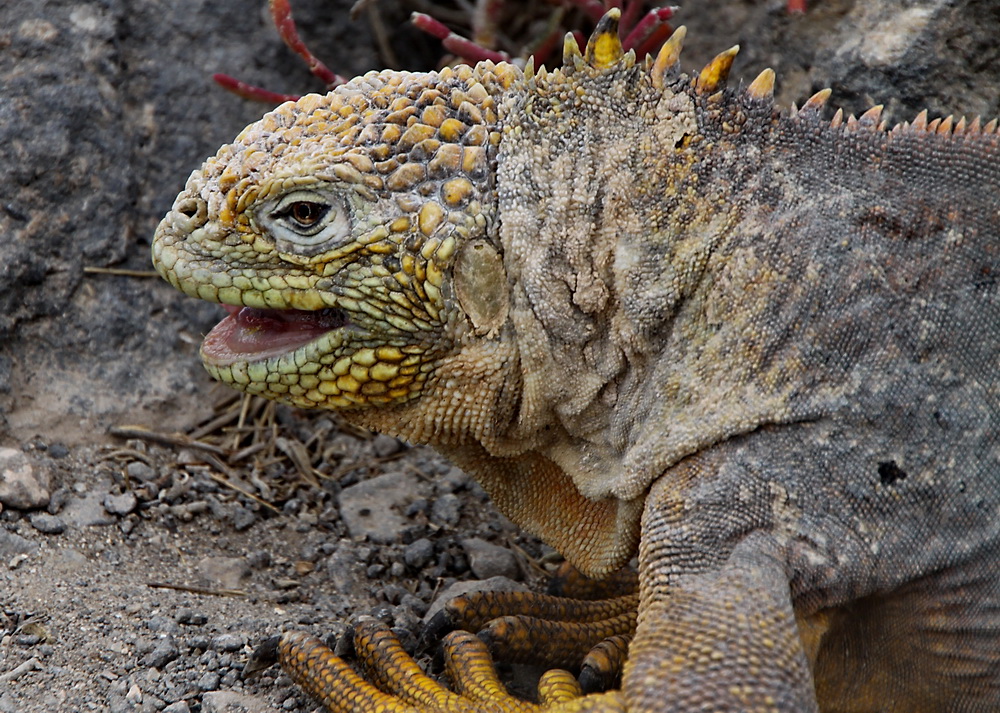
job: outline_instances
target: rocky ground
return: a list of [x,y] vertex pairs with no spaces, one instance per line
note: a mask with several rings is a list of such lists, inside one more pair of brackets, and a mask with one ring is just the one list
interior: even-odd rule
[[[355,616],[374,616],[395,628],[410,647],[430,604],[457,581],[493,579],[491,586],[518,586],[539,580],[548,550],[520,533],[490,506],[484,493],[460,471],[426,448],[410,448],[391,437],[341,432],[327,416],[304,417],[289,410],[263,408],[275,417],[269,425],[283,434],[238,467],[220,475],[198,447],[163,446],[133,437],[108,446],[69,449],[57,441],[36,440],[22,449],[0,449],[0,501],[7,504],[0,515],[0,591],[4,592],[0,625],[0,711],[227,711],[312,710],[315,706],[275,668],[245,681],[240,674],[253,647],[265,637],[292,627],[335,638]],[[282,451],[303,453],[314,464],[301,471]],[[326,434],[321,454],[311,453],[316,434]]]
[[[245,680],[240,672],[257,641],[290,627],[336,637],[354,616],[374,616],[395,627],[409,646],[427,610],[453,583],[502,577],[509,586],[541,586],[545,569],[558,559],[545,546],[521,534],[493,509],[478,486],[432,451],[348,428],[335,417],[245,402],[210,384],[197,362],[196,343],[222,310],[184,297],[149,274],[149,237],[191,168],[265,109],[213,87],[210,72],[226,71],[278,91],[304,92],[320,88],[279,41],[256,0],[108,0],[98,3],[33,0],[0,6],[0,713],[62,711],[312,711],[317,706],[274,669]],[[788,15],[784,0],[700,0],[683,6],[677,18],[690,27],[683,65],[693,70],[736,41],[743,46],[733,76],[752,77],[768,65],[778,71],[778,100],[785,105],[832,86],[831,105],[856,113],[883,102],[890,120],[906,120],[925,107],[936,117],[954,112],[995,117],[1000,111],[1000,6],[992,0],[810,0],[806,15]],[[330,66],[350,75],[384,63],[369,23],[348,23],[346,2],[295,0],[304,36]],[[383,0],[377,6],[403,67],[423,68],[434,52],[401,27],[409,5]]]

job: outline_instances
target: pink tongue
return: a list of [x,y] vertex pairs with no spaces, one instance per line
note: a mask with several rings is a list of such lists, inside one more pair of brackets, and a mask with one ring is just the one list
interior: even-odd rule
[[314,340],[325,333],[346,325],[347,321],[341,310],[325,309],[314,311],[259,309],[223,305],[230,314],[207,335],[202,346],[202,353],[207,360],[213,363],[223,365],[239,361],[257,361],[290,352]]

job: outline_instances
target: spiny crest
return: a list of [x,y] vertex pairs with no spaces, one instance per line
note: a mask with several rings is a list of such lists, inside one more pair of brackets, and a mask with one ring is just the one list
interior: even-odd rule
[[[962,116],[956,121],[953,116],[928,121],[928,111],[923,109],[911,122],[903,122],[895,125],[890,129],[886,121],[882,120],[884,105],[875,105],[866,110],[860,117],[849,115],[845,116],[843,109],[838,109],[828,124],[832,128],[852,132],[864,130],[896,134],[904,132],[911,132],[946,135],[996,134],[997,120],[993,121],[982,127],[978,116],[969,122]],[[789,119],[820,119],[823,111],[832,93],[829,87],[817,92],[798,109],[794,103],[789,110]],[[773,90],[773,75],[767,78],[763,72],[746,91],[750,96],[760,92],[761,87],[756,85],[760,82]]]
[[[912,133],[963,136],[997,134],[998,120],[993,120],[984,125],[978,116],[969,121],[964,116],[956,120],[953,115],[928,121],[928,110],[922,110],[909,122],[900,122],[889,128],[887,122],[882,119],[883,105],[876,105],[866,110],[859,118],[852,115],[845,116],[843,109],[838,109],[830,123],[830,128],[842,128],[846,131],[856,131],[863,130],[885,132],[891,134]],[[829,95],[829,90],[823,90],[807,102],[800,111],[790,113],[793,118],[803,116],[808,105],[822,93]]]
[[[633,67],[635,59],[634,51],[625,52],[618,34],[621,11],[614,7],[602,17],[582,52],[574,36],[569,33],[565,38],[563,52],[563,66],[568,69],[588,68],[601,71]],[[662,46],[654,59],[646,59],[646,66],[652,86],[658,89],[666,89],[669,80],[679,76],[680,58],[687,29],[680,25]],[[709,102],[720,99],[739,49],[738,44],[720,53],[702,68],[690,82],[696,94],[708,97]],[[951,116],[929,122],[925,110],[911,122],[904,122],[893,127],[891,131],[918,131],[940,134],[997,134],[998,121],[994,120],[982,126],[978,117],[969,122],[962,118],[956,121]],[[839,109],[830,121],[830,127],[848,130],[888,131],[887,124],[882,119],[883,105],[875,105],[858,117],[847,115]],[[743,91],[745,100],[769,103],[773,101],[776,75],[770,68],[762,71]],[[789,119],[820,119],[833,91],[829,87],[817,92],[798,109],[793,103],[789,111]],[[532,83],[535,76],[545,77],[544,66],[536,72],[530,59],[524,77]]]
[[586,62],[596,69],[608,69],[618,64],[624,56],[624,51],[619,36],[618,30],[621,12],[618,8],[611,9],[602,17],[588,41],[585,52]]
[[681,26],[676,29],[668,40],[662,46],[650,70],[651,81],[656,89],[664,89],[666,77],[678,71],[680,57],[683,47],[683,43],[686,36],[686,27]]
[[702,69],[695,81],[695,88],[698,94],[712,94],[724,86],[728,78],[732,65],[739,50],[739,45],[736,45],[719,54]]
[[582,54],[575,38],[572,34],[567,34],[564,40],[563,55],[563,64],[565,68],[579,69],[587,67],[599,70],[607,70],[616,68],[622,64],[626,69],[635,65],[635,51],[625,52],[619,37],[619,24],[621,13],[619,9],[613,8],[606,13],[598,23],[588,41],[585,50]]
[[760,73],[747,88],[746,92],[749,97],[756,100],[765,100],[769,101],[773,99],[775,80],[775,73],[773,69],[767,68]]
[[[583,53],[572,33],[565,36],[563,50],[563,68],[576,69],[589,68],[604,71],[621,67],[629,68],[635,65],[635,51],[624,52],[619,33],[620,9],[612,8],[601,19],[589,39]],[[684,26],[679,26],[661,47],[654,60],[647,59],[646,66],[652,85],[658,89],[665,89],[669,79],[679,76],[680,57],[687,31]],[[739,49],[738,45],[719,54],[702,69],[691,82],[698,94],[714,94],[724,87]],[[753,100],[771,100],[773,96],[774,80],[774,70],[767,69],[747,88],[747,97]],[[544,67],[536,69],[530,59],[525,69],[525,77],[529,82],[546,75]]]

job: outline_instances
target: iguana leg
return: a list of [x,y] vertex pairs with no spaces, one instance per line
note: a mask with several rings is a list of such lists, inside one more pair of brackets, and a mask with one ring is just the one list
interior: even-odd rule
[[583,696],[573,677],[565,671],[548,671],[539,682],[539,704],[526,702],[509,695],[497,676],[485,645],[475,636],[466,632],[452,632],[443,641],[446,669],[456,689],[454,693],[424,674],[383,624],[365,621],[355,628],[355,649],[370,681],[364,679],[316,638],[297,632],[288,632],[280,638],[277,648],[278,658],[284,670],[332,713],[469,713],[476,711],[495,713],[583,713],[587,711],[624,713],[624,706],[619,692]]
[[[811,673],[797,627],[784,565],[770,536],[759,532],[742,536],[722,562],[712,560],[721,547],[705,547],[714,536],[733,537],[733,532],[700,531],[695,519],[687,516],[673,490],[675,483],[662,478],[651,491],[643,518],[639,563],[641,593],[640,616],[623,677],[623,690],[629,712],[710,710],[731,713],[809,713],[818,711]],[[730,523],[717,522],[718,529],[733,526],[740,537],[741,515],[735,508]]]

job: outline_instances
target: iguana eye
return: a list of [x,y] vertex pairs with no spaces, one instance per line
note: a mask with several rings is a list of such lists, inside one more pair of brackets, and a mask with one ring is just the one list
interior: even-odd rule
[[307,231],[315,227],[330,210],[330,206],[308,201],[297,201],[288,206],[284,214],[292,220],[296,227],[304,231]]
[[352,237],[351,214],[343,195],[333,190],[296,190],[264,204],[254,212],[256,222],[269,233],[280,251],[310,257],[347,243]]

